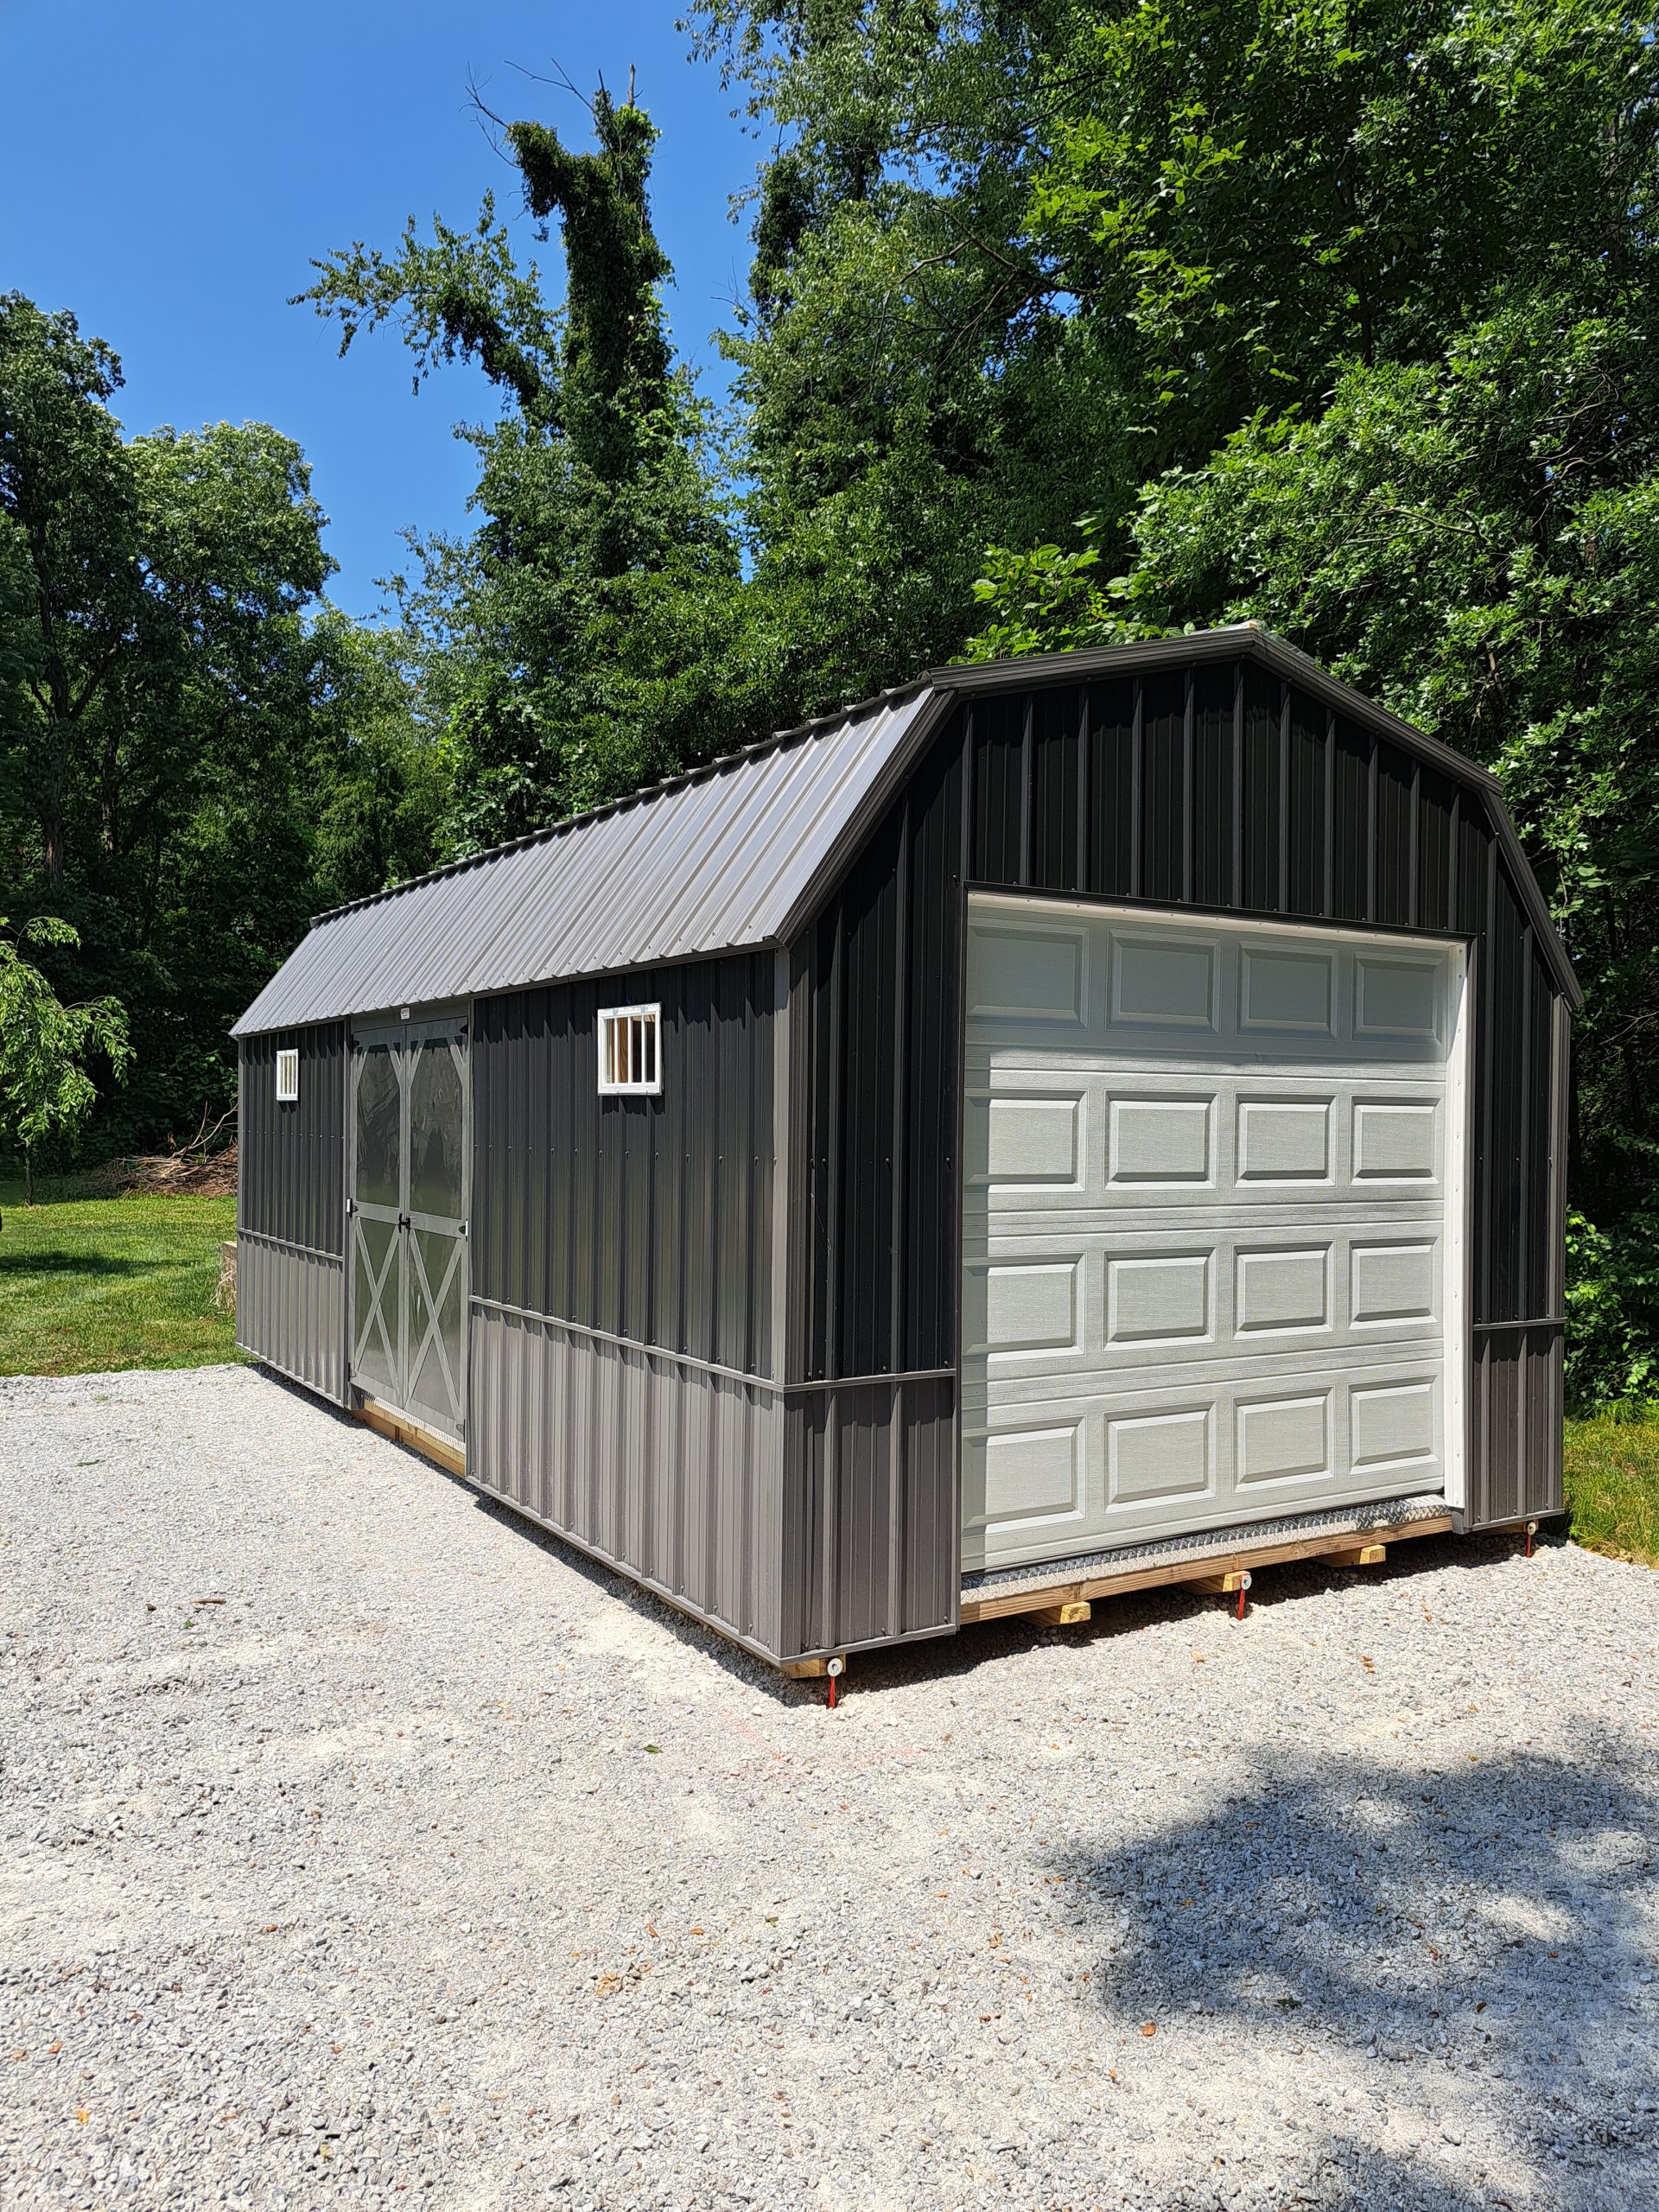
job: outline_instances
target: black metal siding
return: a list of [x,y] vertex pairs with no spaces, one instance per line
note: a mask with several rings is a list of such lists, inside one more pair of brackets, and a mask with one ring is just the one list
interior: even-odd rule
[[[468,1478],[480,1487],[773,1658],[796,1657],[781,1623],[785,1396],[772,1363],[772,1303],[776,955],[760,952],[553,985],[476,1001],[473,1029],[474,1148]],[[660,1096],[602,1096],[598,1090],[597,1014],[602,1006],[661,1004],[663,1081]]]
[[[1478,786],[1414,755],[1395,739],[1243,656],[1079,683],[1050,672],[1040,684],[965,694],[798,948],[796,1185],[805,1210],[791,1376],[821,1387],[847,1378],[838,1419],[827,1386],[791,1431],[790,1485],[805,1518],[791,1570],[796,1602],[828,1647],[868,1630],[868,1615],[825,1566],[849,1522],[866,1531],[865,1585],[912,1592],[898,1634],[934,1626],[936,1598],[880,1548],[884,1489],[909,1462],[870,1435],[896,1417],[859,1379],[956,1367],[961,926],[965,875],[976,886],[1467,935],[1472,949],[1471,1526],[1560,1508],[1560,1316],[1561,1001]],[[935,1383],[928,1468],[954,1460],[954,1391]],[[955,1557],[957,1501],[933,1483],[925,1503],[941,1554]]]
[[[344,1253],[346,1056],[344,1024],[269,1033],[242,1040],[239,1062],[239,1229],[307,1249],[338,1256]],[[300,1057],[299,1097],[293,1104],[276,1103],[275,1065],[277,1050],[297,1048]]]
[[[473,1291],[474,1297],[749,1376],[771,1377],[773,957],[758,953],[551,986],[476,1001],[474,1027]],[[664,1087],[659,1096],[601,1096],[597,1085],[596,1014],[600,1007],[661,1002]]]
[[[962,931],[966,776],[958,722],[954,740],[933,745],[796,955],[791,997],[792,1188],[788,1424],[785,1430],[784,1621],[799,1651],[831,1650],[955,1628],[959,1585],[955,1408]],[[1020,796],[1035,789],[1030,765],[1036,736],[1022,702],[1010,718],[995,718],[986,742],[987,776],[1009,801],[1009,811],[982,814],[975,843],[1017,854],[1029,828]],[[894,1377],[871,1390],[858,1377]]]
[[[237,1342],[257,1357],[338,1403],[346,1392],[345,1229],[347,1064],[344,1024],[335,1023],[248,1037],[239,1046]],[[280,1105],[276,1099],[276,1053],[285,1047],[299,1051],[298,1101]]]

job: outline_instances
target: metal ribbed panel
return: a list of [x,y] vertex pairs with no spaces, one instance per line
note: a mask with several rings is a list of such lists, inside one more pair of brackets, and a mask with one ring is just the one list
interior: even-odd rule
[[791,1396],[784,1535],[784,1633],[791,1656],[807,1656],[950,1632],[957,1627],[959,1589],[954,1386],[948,1378],[904,1383],[860,1384]]
[[[474,1292],[497,1303],[556,1317],[744,1373],[771,1373],[775,959],[771,955],[742,955],[653,972],[562,984],[480,1002],[474,1026],[474,1143],[471,1256]],[[601,1097],[596,1088],[598,1008],[649,999],[662,1005],[664,1088],[658,1096]]]
[[[321,1027],[275,1032],[244,1040],[240,1050],[239,1097],[239,1226],[296,1246],[337,1254],[344,1252],[346,1040],[342,1023]],[[276,1057],[278,1050],[291,1047],[300,1053],[299,1096],[294,1103],[278,1103],[276,1096]]]
[[240,1035],[404,1004],[421,1004],[776,941],[814,875],[836,849],[930,696],[920,691],[755,755],[742,756],[704,776],[322,918],[236,1026]]
[[767,1657],[791,1657],[781,1641],[782,1399],[770,1386],[721,1376],[632,1347],[603,1343],[550,1319],[507,1315],[486,1306],[475,1309],[471,1325],[471,1430],[467,1462],[468,1480],[601,1559],[722,1628]]
[[1477,1331],[1471,1393],[1471,1457],[1481,1475],[1480,1513],[1468,1516],[1471,1522],[1504,1523],[1560,1511],[1562,1498],[1562,1333],[1560,1325],[1544,1324]]
[[334,1402],[346,1403],[345,1342],[345,1268],[339,1257],[289,1246],[243,1229],[238,1238],[237,1344],[258,1359]]

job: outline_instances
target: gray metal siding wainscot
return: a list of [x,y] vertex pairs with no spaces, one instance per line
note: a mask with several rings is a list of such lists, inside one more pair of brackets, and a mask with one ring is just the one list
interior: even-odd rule
[[[1467,1526],[1560,1510],[1561,1214],[1567,1004],[1539,925],[1536,888],[1519,881],[1478,769],[1464,779],[1370,718],[1246,653],[1220,658],[1209,652],[1116,677],[998,669],[976,694],[974,670],[956,671],[961,698],[799,948],[804,1109],[793,1167],[806,1199],[798,1290],[802,1368],[828,1408],[839,1377],[858,1381],[856,1444],[813,1443],[814,1478],[844,1499],[825,1524],[839,1530],[874,1451],[864,1432],[884,1419],[867,1378],[956,1366],[961,919],[964,877],[974,887],[1467,935],[1473,948],[1471,1451]],[[934,1447],[913,1456],[907,1484],[949,1461],[954,1523],[954,1393],[936,1400]],[[796,1592],[837,1587],[822,1540],[791,1567]],[[937,1511],[935,1541],[954,1545],[942,1496],[905,1499],[889,1518],[896,1528]],[[872,1551],[852,1564],[854,1586],[900,1584],[872,1529]],[[820,1602],[833,1624],[853,1624],[847,1602]],[[887,1421],[908,1417],[900,1395]]]
[[[747,954],[550,986],[476,1001],[474,1027],[474,1135],[469,1479],[772,1657],[784,1656],[779,1586],[782,1533],[783,1397],[772,1363],[773,1028],[778,965],[771,954]],[[662,1094],[602,1097],[597,1089],[596,1016],[601,1007],[653,1002],[662,1005]]]
[[[257,1357],[339,1404],[346,1399],[346,1270],[344,1262],[346,1064],[345,1025],[334,1022],[244,1038],[239,1048],[237,1343]],[[299,1097],[293,1104],[276,1103],[276,1054],[286,1047],[299,1052]]]

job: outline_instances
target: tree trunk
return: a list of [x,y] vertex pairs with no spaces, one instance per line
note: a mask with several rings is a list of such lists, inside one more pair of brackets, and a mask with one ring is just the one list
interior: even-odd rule
[[43,868],[48,883],[54,892],[61,886],[65,864],[66,830],[61,797],[62,775],[54,779],[54,787],[44,795],[39,804]]

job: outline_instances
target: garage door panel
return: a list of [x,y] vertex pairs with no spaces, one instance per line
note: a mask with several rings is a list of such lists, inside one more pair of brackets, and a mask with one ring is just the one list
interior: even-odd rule
[[1380,1185],[1408,1183],[1439,1189],[1441,1169],[1441,1101],[1425,1097],[1394,1096],[1357,1100],[1352,1108],[1351,1173],[1355,1182],[1374,1189]]
[[1022,1235],[1001,1220],[982,1234],[984,1256],[963,1270],[963,1378],[1125,1376],[1140,1369],[1177,1368],[1195,1363],[1244,1375],[1310,1347],[1316,1357],[1365,1361],[1407,1344],[1438,1344],[1442,1332],[1445,1263],[1440,1217],[1425,1209],[1382,1237],[1370,1213],[1338,1224],[1287,1211],[1274,1219],[1241,1208],[1197,1237],[1192,1217],[1166,1214],[1126,1227],[1120,1216],[1100,1229],[1072,1222],[1063,1235],[1044,1216],[1032,1216]]
[[1439,1325],[1444,1273],[1439,1236],[1430,1234],[1376,1241],[1353,1239],[1349,1247],[1350,1316],[1355,1329],[1397,1328],[1402,1324],[1421,1323],[1432,1327]]
[[[1014,1563],[1136,1537],[1444,1484],[1448,1052],[1456,1025],[1456,965],[1441,947],[1138,917],[1027,931],[1016,924],[969,961],[981,1007],[969,1020],[964,1227],[963,1392],[965,1563]],[[1036,995],[1028,1021],[1016,1004],[1023,977]]]
[[1111,986],[1109,1020],[1113,1030],[1144,1033],[1160,1037],[1177,1032],[1188,1039],[1193,1032],[1217,1033],[1221,1026],[1220,985],[1226,950],[1217,942],[1198,935],[1162,932],[1154,935],[1121,929],[1109,933]]
[[1233,1256],[1234,1295],[1231,1319],[1234,1336],[1240,1338],[1281,1337],[1288,1333],[1331,1332],[1335,1321],[1332,1289],[1332,1247],[1329,1243],[1295,1246],[1278,1244],[1235,1248]]
[[1235,1522],[1338,1508],[1381,1496],[1432,1491],[1444,1484],[1441,1382],[1436,1370],[1397,1362],[1354,1372],[1325,1369],[1207,1389],[1202,1374],[1185,1376],[1179,1385],[1058,1397],[1052,1391],[1028,1404],[963,1405],[964,1569],[1017,1564],[1186,1530],[1224,1529]]
[[1239,1489],[1256,1491],[1293,1482],[1300,1484],[1328,1482],[1333,1476],[1332,1389],[1319,1388],[1262,1399],[1241,1401],[1236,1408],[1236,1478]]
[[990,1020],[1010,1020],[1026,1027],[1034,1023],[1086,1027],[1090,1011],[1090,936],[1084,930],[1014,922],[976,925],[969,940],[968,976],[969,1014]]
[[1130,1250],[1105,1256],[1104,1344],[1111,1351],[1131,1346],[1142,1355],[1161,1346],[1188,1353],[1197,1344],[1213,1342],[1215,1332],[1214,1287],[1215,1251]]
[[1041,1357],[1052,1366],[1055,1357],[1081,1357],[1084,1349],[1081,1337],[1083,1255],[1077,1252],[1041,1251],[999,1257],[969,1267],[965,1277],[963,1321],[964,1351],[967,1357],[982,1357],[994,1368],[1022,1356],[1028,1359]]
[[1270,944],[1258,949],[1247,945],[1240,948],[1240,1027],[1243,1031],[1320,1039],[1333,1039],[1339,995],[1338,960],[1337,955]]
[[1211,1395],[1226,1390],[1272,1396],[1304,1391],[1342,1380],[1356,1384],[1385,1384],[1397,1376],[1416,1377],[1436,1364],[1440,1341],[1427,1332],[1413,1342],[1376,1342],[1351,1351],[1316,1338],[1294,1347],[1274,1346],[1270,1361],[1243,1362],[1231,1355],[1220,1357],[1177,1352],[1173,1357],[1153,1349],[1134,1363],[1113,1364],[1109,1390],[1099,1390],[1099,1363],[1079,1363],[1068,1370],[1042,1371],[1035,1361],[1006,1370],[988,1370],[983,1360],[964,1370],[962,1396],[965,1420],[982,1426],[995,1409],[1043,1409],[1063,1397],[1097,1392],[1103,1403],[1115,1406],[1122,1401],[1184,1386]]
[[1068,1091],[1050,1095],[1035,1091],[1003,1093],[973,1102],[974,1115],[983,1122],[983,1130],[971,1133],[984,1163],[978,1179],[1000,1191],[1037,1188],[1069,1195],[1081,1191],[1084,1157],[1084,1094]]
[[1287,1183],[1334,1186],[1337,1179],[1336,1096],[1281,1096],[1241,1094],[1233,1101],[1235,1121],[1232,1160],[1234,1181],[1258,1188]]
[[1370,1040],[1417,1043],[1433,1050],[1444,1045],[1446,1024],[1446,963],[1442,956],[1418,957],[1394,953],[1356,956],[1354,1034]]
[[1017,1549],[1027,1558],[1075,1544],[1086,1536],[1091,1517],[1085,1476],[1087,1409],[1079,1407],[1072,1418],[1007,1425],[964,1439],[963,1459],[964,1556]]
[[1426,1466],[1438,1459],[1437,1377],[1429,1373],[1370,1382],[1350,1391],[1351,1447],[1356,1468]]
[[1443,1204],[1446,1140],[1444,1086],[1353,1077],[1319,1084],[1274,1077],[1253,1068],[1222,1077],[1140,1070],[1102,1071],[1058,1085],[1023,1058],[998,1065],[967,1100],[967,1189],[983,1192],[989,1211],[1091,1208],[1139,1211],[1161,1205],[1389,1204],[1411,1195]]
[[1107,1142],[1103,1179],[1109,1194],[1133,1187],[1137,1201],[1162,1188],[1214,1190],[1217,1171],[1215,1139],[1216,1101],[1213,1093],[1180,1094],[1164,1090],[1137,1096],[1110,1095],[1103,1100],[1103,1112],[1094,1118],[1106,1128]]

